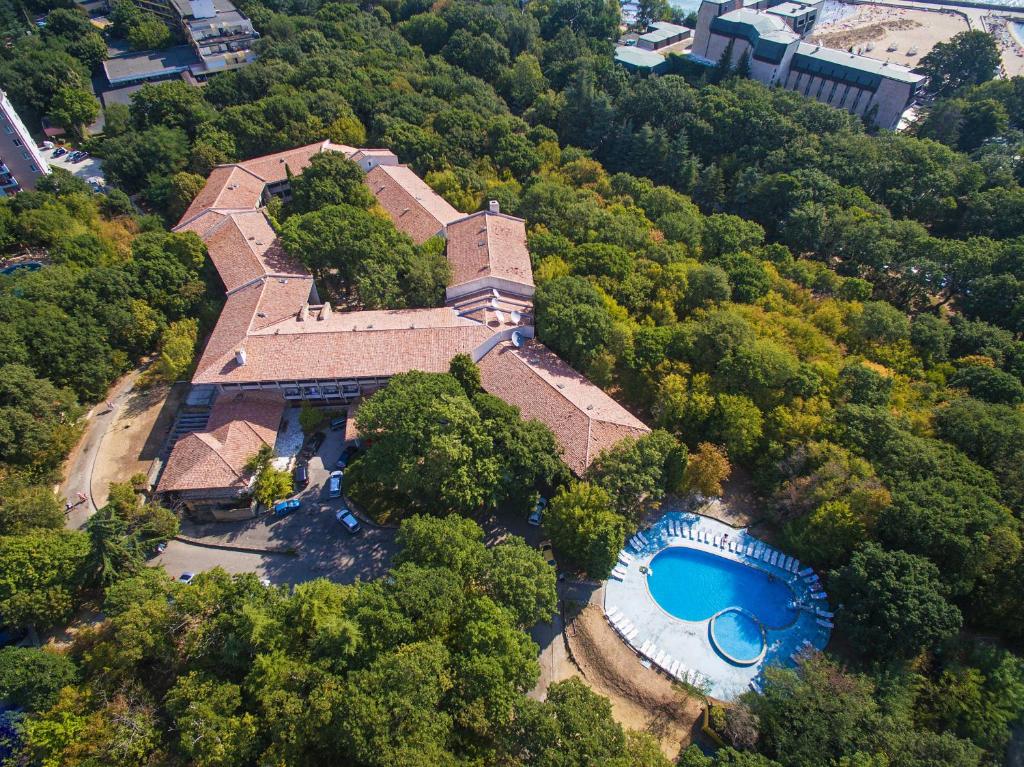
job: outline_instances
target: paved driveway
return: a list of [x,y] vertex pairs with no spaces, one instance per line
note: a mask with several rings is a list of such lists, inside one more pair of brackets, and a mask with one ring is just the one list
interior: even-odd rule
[[78,163],[69,162],[68,158],[73,150],[57,158],[53,157],[53,150],[41,150],[44,158],[52,167],[59,167],[69,172],[76,177],[86,181],[94,177],[103,177],[102,161],[94,157],[90,157]]

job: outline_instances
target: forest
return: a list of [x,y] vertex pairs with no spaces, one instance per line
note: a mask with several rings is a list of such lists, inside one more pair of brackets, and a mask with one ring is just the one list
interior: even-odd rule
[[[1024,710],[1022,516],[1024,512],[1024,169],[1024,80],[945,83],[925,117],[910,132],[874,134],[846,113],[741,78],[710,73],[638,78],[611,63],[618,6],[601,0],[430,4],[409,0],[365,4],[253,1],[240,4],[262,34],[258,62],[195,89],[176,81],[145,85],[128,106],[107,109],[105,134],[89,144],[121,191],[94,197],[58,175],[42,191],[0,202],[0,245],[47,248],[54,266],[0,281],[0,404],[6,416],[0,426],[0,612],[40,627],[61,623],[85,593],[102,600],[107,620],[64,655],[22,650],[0,654],[0,692],[24,704],[17,764],[89,765],[412,764],[663,765],[648,739],[615,725],[606,701],[569,682],[538,705],[522,697],[537,673],[525,628],[553,610],[553,583],[518,543],[486,550],[463,515],[539,484],[555,489],[547,525],[561,557],[598,578],[606,574],[624,537],[665,492],[715,488],[730,470],[749,478],[765,523],[782,546],[822,572],[839,609],[831,652],[791,670],[773,671],[763,694],[747,693],[722,727],[731,746],[708,758],[690,749],[678,763],[798,767],[998,764]],[[449,517],[404,521],[402,561],[389,579],[350,588],[313,581],[289,593],[215,571],[184,590],[139,567],[130,553],[155,534],[127,503],[89,534],[56,532],[51,498],[42,489],[75,439],[77,416],[140,356],[164,347],[184,319],[208,328],[219,292],[197,240],[167,233],[214,165],[324,139],[390,148],[460,210],[477,210],[489,199],[528,221],[539,338],[657,429],[651,436],[600,457],[586,477],[570,483],[544,432],[521,424],[472,385],[472,366],[453,367],[452,375],[398,379],[363,417],[382,437],[375,459],[352,468],[365,496],[401,477],[405,494],[379,502]],[[443,280],[436,252],[416,248],[373,219],[339,170],[339,191],[277,211],[284,239],[366,306],[431,305]],[[16,40],[0,66],[0,84],[17,103],[46,112],[58,90],[94,65],[69,24]],[[478,470],[441,487],[413,474],[402,439],[423,425],[398,419],[387,397],[433,397],[440,390],[458,427],[431,438]],[[495,443],[530,439],[545,461],[502,477],[494,465]],[[367,235],[396,253],[387,263],[363,243]],[[134,195],[157,215],[135,215],[124,194]],[[483,423],[499,437],[482,442]]]

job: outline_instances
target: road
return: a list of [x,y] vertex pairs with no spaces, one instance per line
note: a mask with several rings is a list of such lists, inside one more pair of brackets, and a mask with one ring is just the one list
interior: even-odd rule
[[[86,417],[86,426],[82,438],[71,453],[65,465],[65,478],[57,490],[58,497],[77,504],[66,517],[66,526],[73,529],[81,528],[87,520],[97,509],[93,501],[92,477],[97,455],[102,441],[110,427],[117,419],[118,414],[142,370],[136,369],[119,379],[109,391],[107,400],[114,408],[108,409],[105,403],[99,403],[90,410]],[[87,497],[87,501],[78,504],[79,493]]]

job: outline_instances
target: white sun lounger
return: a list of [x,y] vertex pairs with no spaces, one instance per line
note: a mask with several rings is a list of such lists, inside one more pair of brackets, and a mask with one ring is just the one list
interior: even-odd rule
[[703,533],[703,540],[705,544],[710,544],[711,542],[711,536],[710,532],[705,530]]
[[801,568],[801,564],[798,559],[794,558],[794,561],[791,569],[793,573],[797,573]]
[[792,559],[790,556],[786,556],[780,560],[779,565],[781,568],[788,571]]
[[762,695],[762,688],[759,683],[755,680],[750,680],[750,688],[757,693]]
[[639,629],[634,627],[623,635],[626,640],[631,643],[636,636],[639,632]]
[[718,536],[714,536],[712,540],[712,544],[715,548],[719,546],[719,540],[720,540]]
[[692,525],[687,528],[687,533],[688,537],[690,540],[694,540],[694,529]]
[[615,578],[620,580],[623,579],[626,573],[626,568],[620,565],[614,568],[611,573],[611,577]]
[[833,618],[835,613],[820,608],[816,609],[817,615],[823,618]]
[[660,667],[666,655],[665,651],[660,650],[652,660],[654,664]]
[[621,615],[621,611],[617,607],[613,606],[613,607],[606,609],[606,616],[609,620],[613,622]]
[[808,584],[811,584],[820,582],[820,577],[818,574],[814,574],[810,576],[804,576],[803,580]]
[[814,592],[809,595],[812,599],[827,599],[827,594],[822,591],[817,591],[819,592]]
[[652,641],[652,643],[648,648],[645,654],[647,659],[653,662],[654,658],[659,651],[656,645]]
[[646,545],[648,544],[648,540],[645,535],[641,532],[637,530],[636,536],[641,542],[642,544]]
[[752,557],[753,555],[754,549],[754,545],[752,544],[748,544],[745,552],[748,557]]
[[773,555],[771,564],[774,566],[780,566],[780,559],[784,556],[779,552],[774,552]]
[[634,624],[628,619],[624,618],[618,625],[617,627],[620,633],[624,636],[635,628]]
[[810,574],[813,573],[813,568],[809,567],[807,567],[797,573],[802,577]]
[[824,619],[820,618],[816,621],[818,625],[827,628],[834,628],[834,622]]
[[653,643],[651,640],[646,640],[639,649],[640,655],[645,655],[647,651]]
[[669,668],[668,673],[673,677],[677,676],[678,671],[681,664],[679,660],[673,660]]
[[634,556],[629,553],[623,549],[619,553],[619,559],[626,562],[631,562],[634,560]]

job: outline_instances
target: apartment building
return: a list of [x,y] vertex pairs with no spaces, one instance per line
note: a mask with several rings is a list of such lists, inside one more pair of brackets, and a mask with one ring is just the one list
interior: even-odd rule
[[20,191],[34,189],[39,178],[50,172],[49,166],[37,147],[28,130],[4,91],[0,90],[0,196],[10,196]]

